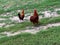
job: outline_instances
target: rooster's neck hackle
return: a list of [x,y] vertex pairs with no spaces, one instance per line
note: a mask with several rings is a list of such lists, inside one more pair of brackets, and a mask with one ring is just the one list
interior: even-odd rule
[[22,10],[21,15],[25,16],[24,15],[24,10]]
[[34,9],[34,16],[37,16],[38,14],[36,9]]

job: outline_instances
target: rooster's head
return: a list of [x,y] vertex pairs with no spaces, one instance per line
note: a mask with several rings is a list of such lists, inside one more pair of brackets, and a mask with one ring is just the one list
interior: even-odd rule
[[38,15],[37,11],[38,10],[34,9],[34,16]]

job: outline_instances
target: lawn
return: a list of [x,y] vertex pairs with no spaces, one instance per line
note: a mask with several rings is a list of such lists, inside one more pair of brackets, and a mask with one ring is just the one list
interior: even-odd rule
[[18,35],[11,37],[7,37],[0,39],[0,45],[38,45],[36,44],[41,45],[60,45],[60,26],[58,27],[54,27],[50,28],[45,31],[41,31],[36,34],[30,34],[26,33]]
[[[21,23],[11,22],[10,24],[14,24],[14,26],[8,27],[6,29],[5,27],[0,28],[0,32],[4,32],[4,31],[12,31],[12,32],[15,32],[19,30],[25,30],[27,26],[31,27],[31,26],[35,26],[30,22],[29,21],[26,21]],[[57,22],[60,22],[60,17],[54,17],[54,18],[43,18],[43,19],[39,20],[39,23],[40,25],[38,26],[47,25],[47,24],[51,24],[51,23],[57,23]],[[6,21],[7,22],[7,21]],[[8,24],[8,23],[7,23]]]
[[[28,12],[33,12],[31,11],[35,8],[37,8],[38,11],[42,10],[46,10],[49,9],[49,10],[53,9],[57,7],[60,7],[59,4],[60,4],[60,0],[16,0],[18,1],[14,0],[2,0],[4,1],[0,0],[0,13],[10,12],[16,10],[20,10],[18,9],[22,10],[20,9],[25,9],[27,13]],[[33,4],[33,2],[34,2],[34,3]],[[47,2],[47,3],[46,4],[46,2]]]
[[[0,20],[0,23],[5,23],[11,25],[9,24],[14,24],[14,26],[8,27],[7,28],[3,26],[4,27],[0,28],[0,33],[6,31],[10,31],[15,32],[19,30],[25,30],[27,26],[32,27],[30,26],[34,26],[31,22],[27,21],[21,23],[17,23],[13,21],[12,21],[8,18],[15,16],[17,16],[17,12],[18,14],[17,10],[20,10],[24,9],[25,10],[25,14],[30,13],[32,13],[34,8],[36,8],[38,12],[47,10],[54,11],[55,8],[60,8],[60,0],[0,0],[0,14],[0,18],[4,18],[7,20],[2,21],[4,20]],[[7,35],[2,35],[0,36],[5,36],[4,38],[0,38],[0,45],[60,45],[60,26],[56,27],[54,27],[46,29],[46,31],[43,31],[43,30],[37,33],[38,34],[33,34],[25,33],[10,37],[6,37],[6,36]],[[44,18],[40,20],[39,19],[39,23],[40,25],[38,26],[44,25],[48,25],[47,24],[60,22],[60,17],[52,17],[54,18],[50,17],[52,18]],[[57,12],[60,16],[60,11],[58,11]],[[6,16],[1,16],[2,15],[8,15]],[[43,13],[42,15],[44,15]],[[10,14],[7,14],[8,13]]]

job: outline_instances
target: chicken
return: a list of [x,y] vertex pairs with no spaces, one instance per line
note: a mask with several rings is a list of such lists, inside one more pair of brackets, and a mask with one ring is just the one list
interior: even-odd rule
[[34,12],[33,16],[30,17],[30,21],[34,24],[38,24],[39,20],[38,22],[39,18],[36,8],[35,10],[34,8]]
[[20,11],[18,14],[19,19],[22,20],[24,19],[24,11],[23,9],[20,15]]

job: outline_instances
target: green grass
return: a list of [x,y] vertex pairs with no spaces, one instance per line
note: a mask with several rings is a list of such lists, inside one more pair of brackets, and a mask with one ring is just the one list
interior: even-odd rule
[[9,31],[16,32],[14,31],[22,30],[26,29],[26,26],[33,26],[31,25],[27,25],[32,23],[28,22],[18,23],[11,22],[13,23],[10,23],[15,25],[7,28],[4,27],[0,28],[0,32]]
[[11,37],[7,37],[0,39],[0,45],[38,45],[36,44],[41,45],[60,45],[60,26],[58,27],[53,27],[46,30],[48,31],[41,31],[36,34],[32,35],[34,34],[30,34],[26,33],[18,35]]
[[0,16],[0,18],[4,18],[7,19],[11,16]]
[[60,14],[60,10],[56,12],[58,13],[59,14]]
[[12,21],[8,19],[6,20],[1,20],[0,23],[4,23],[9,24],[9,22],[13,22]]
[[55,23],[60,22],[60,17],[54,17],[52,18],[45,18],[41,19],[40,23],[42,24],[40,25],[45,25],[51,23]]
[[[11,22],[10,24],[15,24],[15,25],[7,28],[4,28],[4,27],[0,28],[0,32],[3,32],[3,31],[12,31],[12,32],[15,32],[15,31],[22,30],[26,29],[27,26],[31,27],[32,26],[35,26],[31,22],[27,22],[27,21],[22,23]],[[50,23],[57,23],[57,22],[60,22],[60,17],[54,17],[54,18],[44,18],[40,20],[39,22],[40,25],[46,25]],[[9,23],[6,23],[9,24]],[[8,22],[8,21],[7,21]]]
[[[17,15],[17,10],[21,10],[21,9],[24,9],[25,10],[25,15],[26,13],[30,13],[33,12],[33,9],[36,8],[39,13],[40,11],[49,10],[53,12],[55,8],[59,8],[60,7],[60,0],[0,0],[0,14],[3,14],[4,15],[3,13],[12,12],[11,14],[8,15],[7,17],[0,16],[0,18],[7,18],[8,20],[5,20],[5,21],[0,21],[0,23],[3,23],[3,22],[7,24],[16,24],[14,26],[8,27],[8,28],[2,27],[2,28],[0,28],[0,32],[4,32],[4,31],[12,31],[12,32],[18,31],[18,30],[25,30],[27,26],[33,26],[31,22],[27,22],[27,21],[22,23],[16,23],[16,22],[12,22],[11,20],[9,20],[10,15],[12,15],[12,17]],[[13,37],[7,37],[0,39],[0,45],[60,45],[60,26],[59,27],[52,27],[52,28],[47,29],[47,31],[42,31],[38,33],[36,35],[28,34],[27,33],[19,35]],[[60,22],[60,17],[54,17],[54,18],[43,18],[43,19],[39,20],[39,23],[40,25],[45,25],[50,23],[56,23],[56,22]],[[57,13],[60,14],[59,10]],[[44,15],[40,13],[41,15]],[[11,23],[8,23],[11,22]],[[29,2],[29,1],[31,1]],[[12,11],[13,11],[13,12]]]
[[[3,0],[4,1],[0,0],[0,4],[1,5],[0,8],[1,10],[0,10],[0,15],[1,13],[5,13],[5,12],[11,12],[11,11],[18,10],[18,9],[25,9],[25,10],[30,10],[25,12],[32,12],[32,11],[34,8],[37,8],[38,11],[41,11],[41,10],[47,10],[48,9],[51,10],[51,7],[53,7],[52,9],[54,9],[55,7],[60,7],[59,4],[60,4],[60,0],[44,0],[43,2],[42,0],[37,0],[36,2],[35,0],[23,0],[23,1],[22,0],[18,0],[16,1],[16,0]],[[6,8],[9,7],[9,8]],[[29,2],[29,1],[31,1]],[[46,2],[48,2],[46,3]],[[34,2],[34,3],[33,2]],[[31,10],[31,11],[30,11]]]

